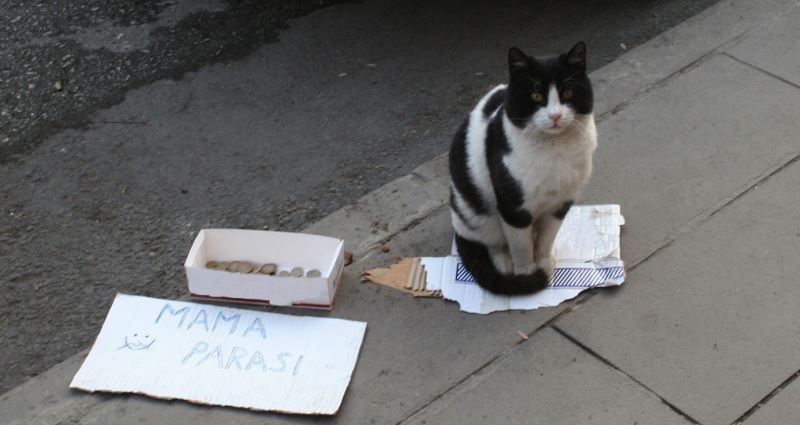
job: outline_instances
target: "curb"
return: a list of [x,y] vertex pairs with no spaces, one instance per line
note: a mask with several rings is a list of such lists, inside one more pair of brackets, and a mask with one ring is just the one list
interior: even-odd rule
[[[644,97],[676,76],[703,62],[714,53],[758,28],[776,19],[776,10],[784,10],[797,4],[792,0],[772,0],[758,3],[739,0],[726,0],[713,6],[628,52],[616,60],[591,73],[596,101],[594,113],[598,124]],[[447,207],[449,195],[449,175],[446,151],[416,168],[409,174],[396,179],[365,195],[353,204],[339,209],[301,231],[344,239],[346,248],[354,253],[354,262],[361,262],[375,256],[380,245],[434,213]],[[602,149],[602,132],[599,143]]]

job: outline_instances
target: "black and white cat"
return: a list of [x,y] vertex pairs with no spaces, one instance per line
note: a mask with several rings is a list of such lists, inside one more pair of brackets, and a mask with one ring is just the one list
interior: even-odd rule
[[467,269],[484,288],[496,293],[513,295],[531,293],[544,288],[554,272],[553,244],[561,222],[592,172],[592,157],[596,147],[596,130],[593,112],[593,92],[586,70],[586,45],[580,41],[568,52],[555,57],[531,58],[515,47],[508,51],[509,84],[497,86],[482,98],[457,133],[451,147],[449,161],[451,177],[451,212],[458,252]]

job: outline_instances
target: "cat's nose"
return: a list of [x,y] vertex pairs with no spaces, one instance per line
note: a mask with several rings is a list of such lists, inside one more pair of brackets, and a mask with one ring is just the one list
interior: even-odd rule
[[553,112],[555,113],[549,113],[548,115],[551,120],[555,123],[557,123],[562,117],[562,113],[558,112]]

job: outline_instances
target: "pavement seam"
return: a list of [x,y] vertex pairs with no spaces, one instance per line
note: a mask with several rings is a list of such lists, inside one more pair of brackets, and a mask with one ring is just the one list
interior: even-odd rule
[[784,13],[763,22],[752,24],[749,28],[721,43],[715,47],[688,64],[668,75],[662,79],[643,88],[636,94],[630,98],[621,102],[610,108],[605,112],[598,116],[598,122],[607,116],[614,115],[620,112],[629,106],[643,99],[656,90],[666,85],[676,78],[698,67],[712,58],[717,55],[724,55],[741,63],[752,67],[758,70],[796,87],[800,88],[799,86],[776,75],[739,59],[727,52],[728,49],[753,33],[756,29],[765,28],[769,26],[796,8],[800,8],[800,1],[788,7]]
[[[725,46],[738,41],[760,26],[756,25],[714,48],[688,65],[660,80],[642,88],[638,93],[612,107],[607,111],[598,116],[598,122],[614,114],[622,111],[627,107],[653,92],[681,74],[700,66],[716,54]],[[799,155],[789,162],[785,164],[757,183],[726,202],[697,224],[683,233],[679,233],[672,239],[649,255],[632,266],[628,270],[633,270],[681,237],[707,221],[723,208],[732,203],[773,175],[795,162],[800,156]],[[402,423],[423,410],[451,390],[491,367],[497,360],[501,361],[510,355],[517,347],[526,341],[519,341],[498,353],[483,365],[462,379],[398,423]],[[445,202],[420,212],[420,216],[410,215],[415,218],[403,224],[401,229],[384,235],[380,240],[388,240],[403,232],[416,226],[423,220],[447,207],[449,203]],[[559,332],[553,323],[563,315],[567,314],[595,295],[597,291],[588,291],[573,300],[572,305],[560,312],[533,331],[532,335],[548,325]],[[765,403],[784,387],[780,386],[761,400]],[[761,404],[757,404],[742,416],[742,420],[759,408]],[[424,182],[429,179],[412,171],[411,176]],[[756,67],[740,60],[725,52],[720,53],[751,67]],[[359,251],[365,254],[371,252],[375,245],[371,245]],[[797,377],[796,373],[784,382],[785,386]],[[760,69],[758,71],[773,75]]]
[[[721,211],[734,203],[773,177],[800,160],[800,153],[793,157],[743,189],[743,190],[722,202],[698,220],[690,219],[688,223],[671,238],[644,258],[627,268],[627,272],[631,272],[677,241],[707,222]],[[631,379],[657,397],[666,405],[695,425],[700,423],[639,381],[624,371],[602,357],[556,326],[556,322],[563,316],[571,313],[598,293],[597,290],[580,295],[574,300],[572,305],[557,314],[529,333],[529,337],[534,335],[546,327],[552,328],[589,353]],[[518,342],[493,357],[479,367],[438,394],[432,399],[403,419],[398,424],[406,423],[411,418],[490,366],[494,362],[502,360],[507,357],[526,341],[524,340]],[[767,396],[763,402],[772,397],[800,373],[800,371]],[[749,410],[747,414],[751,414],[758,408],[758,404]],[[441,205],[433,211],[442,210]]]
[[[617,104],[596,117],[596,123],[601,123],[612,116],[621,112],[630,106],[642,100],[680,76],[702,65],[714,57],[720,55],[729,56],[723,51],[747,36],[756,28],[760,28],[763,25],[754,25],[720,44],[694,60],[660,80],[645,87],[632,97]],[[437,212],[450,203],[446,200],[440,204],[427,210],[419,210],[407,216],[414,218],[394,231],[386,233],[372,242],[353,250],[357,257],[366,255],[379,245],[388,241],[397,235],[413,227],[424,219]],[[419,182],[425,183],[432,181],[415,170],[405,176],[398,178],[409,177]],[[373,196],[383,191],[384,187],[393,183],[391,182],[365,196]],[[314,223],[309,228],[314,227],[318,223]],[[353,205],[357,205],[360,201],[356,201]]]
[[800,154],[797,154],[787,161],[769,172],[726,201],[722,202],[703,217],[696,219],[699,215],[692,218],[680,229],[662,245],[627,269],[628,272],[632,271],[642,264],[648,261],[662,251],[670,246],[675,242],[707,222],[724,209],[731,205],[766,182],[773,177],[800,160]]
[[795,88],[800,89],[800,85],[786,79],[776,74],[766,70],[752,63],[746,61],[737,57],[731,53],[726,51],[721,54],[741,64],[753,69],[757,71],[765,74],[773,78],[789,85]]
[[682,417],[689,422],[696,425],[701,425],[700,422],[691,417],[690,415],[679,408],[651,389],[646,385],[594,351],[560,328],[554,325],[549,326],[555,331],[591,356],[620,373],[657,398],[674,412]]
[[[627,268],[627,272],[631,272],[683,237],[707,222],[717,214],[783,170],[800,160],[800,153],[754,182],[727,200],[723,201],[704,215],[696,216],[692,218],[668,240],[648,255]],[[634,97],[617,105],[597,118],[598,123],[623,110],[629,106],[646,97],[656,90],[682,75],[700,66],[716,56],[730,56],[723,50],[747,36],[755,26],[735,36],[658,82],[647,87]],[[667,406],[693,424],[700,423],[624,371],[603,358],[589,348],[567,334],[555,325],[560,318],[572,312],[578,307],[598,293],[594,291],[580,295],[574,300],[572,305],[557,314],[531,332],[528,336],[533,336],[546,326],[555,330],[592,355],[626,376],[657,397]],[[475,370],[440,393],[402,420],[397,424],[407,423],[411,418],[490,366],[494,362],[503,360],[526,341],[522,340],[490,359]],[[447,202],[431,210],[426,217],[442,209],[448,203]],[[415,220],[414,224],[410,223],[404,229],[411,228],[421,220]],[[399,232],[387,236],[384,240],[389,240]]]
[[643,88],[636,94],[612,107],[598,116],[597,119],[598,123],[607,117],[615,115],[621,112],[630,106],[644,99],[654,92],[667,85],[674,80],[704,64],[712,58],[720,54],[724,54],[728,47],[737,43],[748,36],[755,28],[759,28],[761,25],[755,25],[728,39],[684,66],[669,74],[662,79],[651,84]]
[[737,425],[742,423],[765,405],[785,388],[797,379],[800,375],[800,369],[784,381],[748,410],[733,422],[732,425]]
[[414,417],[454,390],[473,379],[487,369],[496,363],[505,359],[513,353],[517,348],[530,340],[532,336],[547,327],[553,327],[550,325],[562,315],[567,313],[570,309],[565,309],[538,326],[532,331],[528,333],[528,339],[521,339],[504,350],[498,353],[474,370],[445,389],[440,392],[404,418],[395,424],[400,425],[406,423]]

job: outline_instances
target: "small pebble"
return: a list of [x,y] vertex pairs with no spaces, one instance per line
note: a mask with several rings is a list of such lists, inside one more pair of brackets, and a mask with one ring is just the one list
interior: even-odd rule
[[321,273],[320,271],[316,269],[311,269],[313,270],[309,270],[306,274],[306,277],[312,278],[321,277]]
[[279,277],[289,277],[291,276],[289,272],[285,270],[281,271],[278,274]]
[[301,277],[304,275],[304,271],[302,267],[296,267],[292,269],[290,275],[293,277]]
[[345,250],[344,253],[344,265],[346,266],[352,263],[353,259],[353,253],[350,251]]
[[381,251],[384,253],[386,253],[390,252],[390,246],[387,244],[383,244],[381,247]]
[[218,263],[215,261],[210,261],[206,263],[206,267],[210,269],[215,269],[218,267]]

